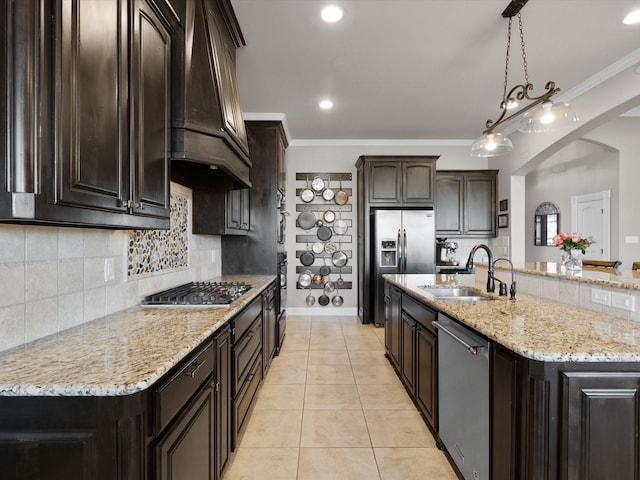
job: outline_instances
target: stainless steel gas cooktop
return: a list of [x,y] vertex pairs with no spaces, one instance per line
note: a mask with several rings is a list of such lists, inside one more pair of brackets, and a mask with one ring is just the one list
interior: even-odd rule
[[186,284],[153,294],[146,297],[142,302],[143,305],[162,306],[213,306],[224,307],[228,306],[252,288],[252,286],[243,282],[191,282]]

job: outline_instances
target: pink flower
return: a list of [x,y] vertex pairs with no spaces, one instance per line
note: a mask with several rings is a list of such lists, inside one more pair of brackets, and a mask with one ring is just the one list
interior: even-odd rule
[[571,236],[572,241],[577,243],[578,242],[582,239],[581,234],[577,233],[573,233]]
[[565,232],[566,233],[563,233],[559,234],[563,241],[567,239],[568,237],[569,239],[569,234]]
[[552,241],[553,241],[556,246],[559,246],[563,241],[562,235],[560,234],[558,234],[554,236]]

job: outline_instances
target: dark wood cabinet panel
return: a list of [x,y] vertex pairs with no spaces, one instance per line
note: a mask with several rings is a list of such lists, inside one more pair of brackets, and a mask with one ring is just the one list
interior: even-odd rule
[[492,446],[491,454],[492,476],[493,480],[511,480],[519,477],[516,468],[520,456],[518,450],[520,443],[517,433],[518,429],[518,401],[520,373],[520,361],[507,350],[497,345],[493,349],[492,364],[493,379],[492,384],[492,393],[493,401],[491,406],[492,432],[491,436]]
[[170,108],[171,96],[171,36],[167,28],[157,16],[146,0],[136,0],[135,15],[133,26],[132,74],[135,84],[129,91],[132,99],[133,123],[132,156],[134,174],[131,183],[132,212],[139,214],[168,218],[170,195],[169,185],[170,139],[171,117]]
[[401,314],[401,342],[400,371],[404,384],[411,394],[415,396],[415,340],[416,322],[409,316],[403,312]]
[[640,440],[638,434],[640,422],[640,372],[564,372],[562,376],[563,386],[563,397],[562,448],[563,454],[561,478],[570,480],[593,479],[640,479]]
[[415,355],[416,369],[415,398],[418,406],[432,430],[437,432],[437,338],[435,334],[420,326],[416,327],[416,350]]
[[236,49],[245,44],[241,31],[229,0],[183,0],[175,5],[180,13],[183,29],[183,42],[174,48],[173,78],[176,85],[173,106],[173,127],[172,134],[173,158],[220,168],[236,180],[240,186],[252,186],[249,176],[252,163],[249,158],[249,150],[246,129],[241,110],[237,85],[235,61]]
[[426,163],[406,161],[402,163],[402,202],[406,204],[418,203],[422,204],[434,201],[435,197],[434,187],[435,183],[435,167],[434,163]]
[[437,171],[435,185],[436,235],[440,237],[495,237],[497,232],[496,215],[496,207],[497,171],[493,170],[485,171]]
[[276,289],[275,284],[271,284],[263,294],[263,376],[265,376],[275,355],[278,342],[277,317],[275,303]]
[[225,195],[226,211],[226,225],[225,234],[230,234],[234,233],[241,234],[246,234],[250,228],[250,191],[248,188],[227,191]]
[[231,442],[231,342],[230,327],[223,327],[222,332],[216,333],[214,340],[215,356],[216,354],[214,375],[215,401],[215,462],[217,478],[221,478],[220,477],[230,458]]
[[181,480],[185,479],[204,480],[210,480],[215,478],[214,458],[212,454],[214,450],[214,400],[213,389],[209,385],[194,399],[177,421],[159,440],[155,449],[156,453],[156,470],[154,478],[161,480]]
[[496,236],[496,175],[489,173],[483,173],[478,175],[469,175],[465,176],[464,208],[464,234],[471,236]]
[[[11,110],[17,113],[9,119],[10,128],[3,131],[7,155],[0,158],[8,181],[4,199],[0,199],[0,219],[11,221],[97,226],[113,228],[169,228],[170,82],[171,49],[178,23],[174,12],[165,0],[60,0],[48,2],[30,0],[23,2],[6,2],[2,11],[20,31],[15,41],[3,42],[3,88],[12,87]],[[30,88],[13,87],[16,81],[30,83]],[[6,62],[24,67],[6,69]],[[3,29],[3,40],[9,34]]]
[[403,160],[404,157],[384,157],[384,161],[370,161],[367,174],[368,178],[368,202],[374,204],[384,203],[391,204],[428,204],[434,202],[435,159],[415,160]]
[[386,348],[387,354],[392,363],[398,370],[400,369],[401,355],[401,291],[397,287],[391,286],[390,290],[389,311],[389,315],[386,319],[385,329],[386,341]]
[[436,213],[435,218],[437,235],[444,236],[460,235],[464,233],[463,216],[463,203],[464,181],[462,176],[456,175],[449,175],[438,172],[436,178]]
[[368,176],[369,174],[369,202],[374,203],[399,203],[401,198],[401,183],[402,179],[401,172],[401,166],[399,162],[382,163],[372,162],[369,166]]
[[126,212],[129,195],[128,147],[129,129],[128,113],[129,73],[127,30],[121,27],[121,18],[127,18],[127,2],[120,0],[58,0],[53,10],[55,57],[52,67],[54,92],[52,102],[54,134],[51,147],[57,169],[55,195],[55,203],[73,206],[102,208]]

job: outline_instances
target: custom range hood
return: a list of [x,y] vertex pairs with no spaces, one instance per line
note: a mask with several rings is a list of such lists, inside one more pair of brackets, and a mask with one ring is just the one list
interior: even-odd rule
[[173,97],[172,159],[188,163],[193,162],[217,168],[227,173],[242,186],[250,187],[249,172],[251,166],[247,137],[238,94],[235,65],[235,50],[245,44],[237,19],[229,0],[176,0],[174,4],[183,29],[180,34],[184,36],[174,44]]

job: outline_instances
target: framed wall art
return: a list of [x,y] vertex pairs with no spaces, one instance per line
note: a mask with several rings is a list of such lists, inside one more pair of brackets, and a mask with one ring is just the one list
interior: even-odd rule
[[508,214],[499,214],[498,217],[498,227],[501,228],[507,228],[509,225],[509,221]]

